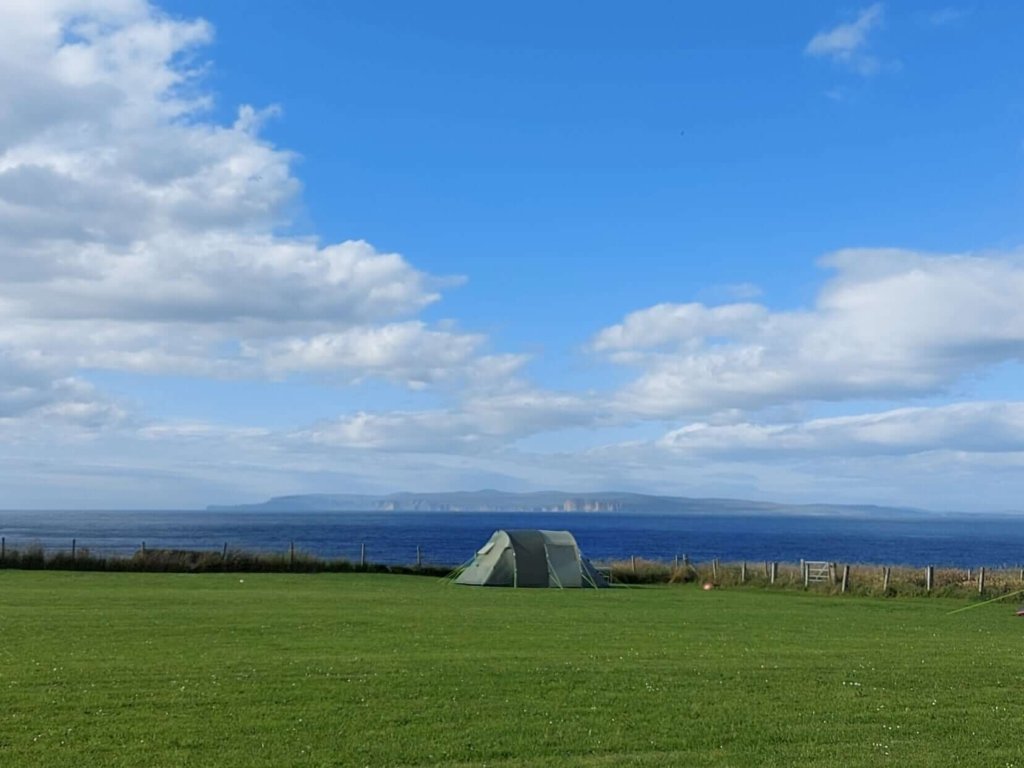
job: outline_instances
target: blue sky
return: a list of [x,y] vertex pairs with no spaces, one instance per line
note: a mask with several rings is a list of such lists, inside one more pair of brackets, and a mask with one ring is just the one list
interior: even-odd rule
[[1024,343],[1024,98],[1020,85],[1024,9],[1013,4],[645,3],[638,10],[615,3],[245,3],[48,0],[0,9],[0,345],[0,486],[6,507],[176,507],[251,500],[282,493],[500,488],[620,489],[780,500],[874,503],[976,511],[1019,509],[1024,483],[1024,402],[1019,401]]

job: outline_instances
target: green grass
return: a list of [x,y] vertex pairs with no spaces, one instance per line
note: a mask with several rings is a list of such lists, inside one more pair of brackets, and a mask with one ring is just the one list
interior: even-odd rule
[[553,766],[1024,766],[1021,725],[1024,721],[1024,620],[1013,616],[1014,605],[997,603],[950,616],[947,611],[968,603],[935,598],[890,600],[739,589],[704,592],[692,585],[591,591],[474,589],[422,578],[365,574],[169,574],[0,571],[0,765],[5,766]]

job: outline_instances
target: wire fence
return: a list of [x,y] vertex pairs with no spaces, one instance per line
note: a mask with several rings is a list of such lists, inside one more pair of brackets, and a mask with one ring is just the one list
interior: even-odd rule
[[[628,558],[595,562],[613,584],[677,584],[696,583],[706,589],[729,587],[800,589],[827,593],[888,596],[927,595],[956,597],[1001,595],[1024,590],[1024,566],[961,568],[929,566],[921,567],[844,563],[808,559],[797,562],[761,561],[724,561],[718,558],[695,563],[685,554],[668,561],[632,556]],[[379,562],[364,542],[342,556],[326,557],[310,554],[290,542],[283,551],[259,551],[231,547],[228,541],[216,548],[190,549],[158,547],[141,542],[132,553],[104,553],[91,550],[74,537],[65,546],[45,547],[39,542],[21,542],[12,547],[5,537],[0,537],[0,568],[21,569],[174,572],[378,572],[435,575],[447,575],[458,563],[431,561],[423,546],[410,547],[407,562]]]

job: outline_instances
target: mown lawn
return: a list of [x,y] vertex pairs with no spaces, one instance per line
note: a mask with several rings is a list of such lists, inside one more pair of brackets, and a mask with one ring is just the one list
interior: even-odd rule
[[995,604],[948,616],[960,603],[934,599],[862,599],[736,589],[705,592],[689,586],[583,591],[481,589],[451,586],[428,578],[380,575],[126,574],[0,571],[0,766],[519,766],[1024,766],[1024,619],[1013,617],[1014,604]]

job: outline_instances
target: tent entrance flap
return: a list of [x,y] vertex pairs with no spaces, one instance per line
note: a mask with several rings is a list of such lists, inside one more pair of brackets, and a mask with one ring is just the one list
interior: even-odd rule
[[515,586],[522,587],[548,587],[549,577],[546,559],[544,538],[540,531],[524,531],[520,530],[507,532],[512,543],[515,559]]

